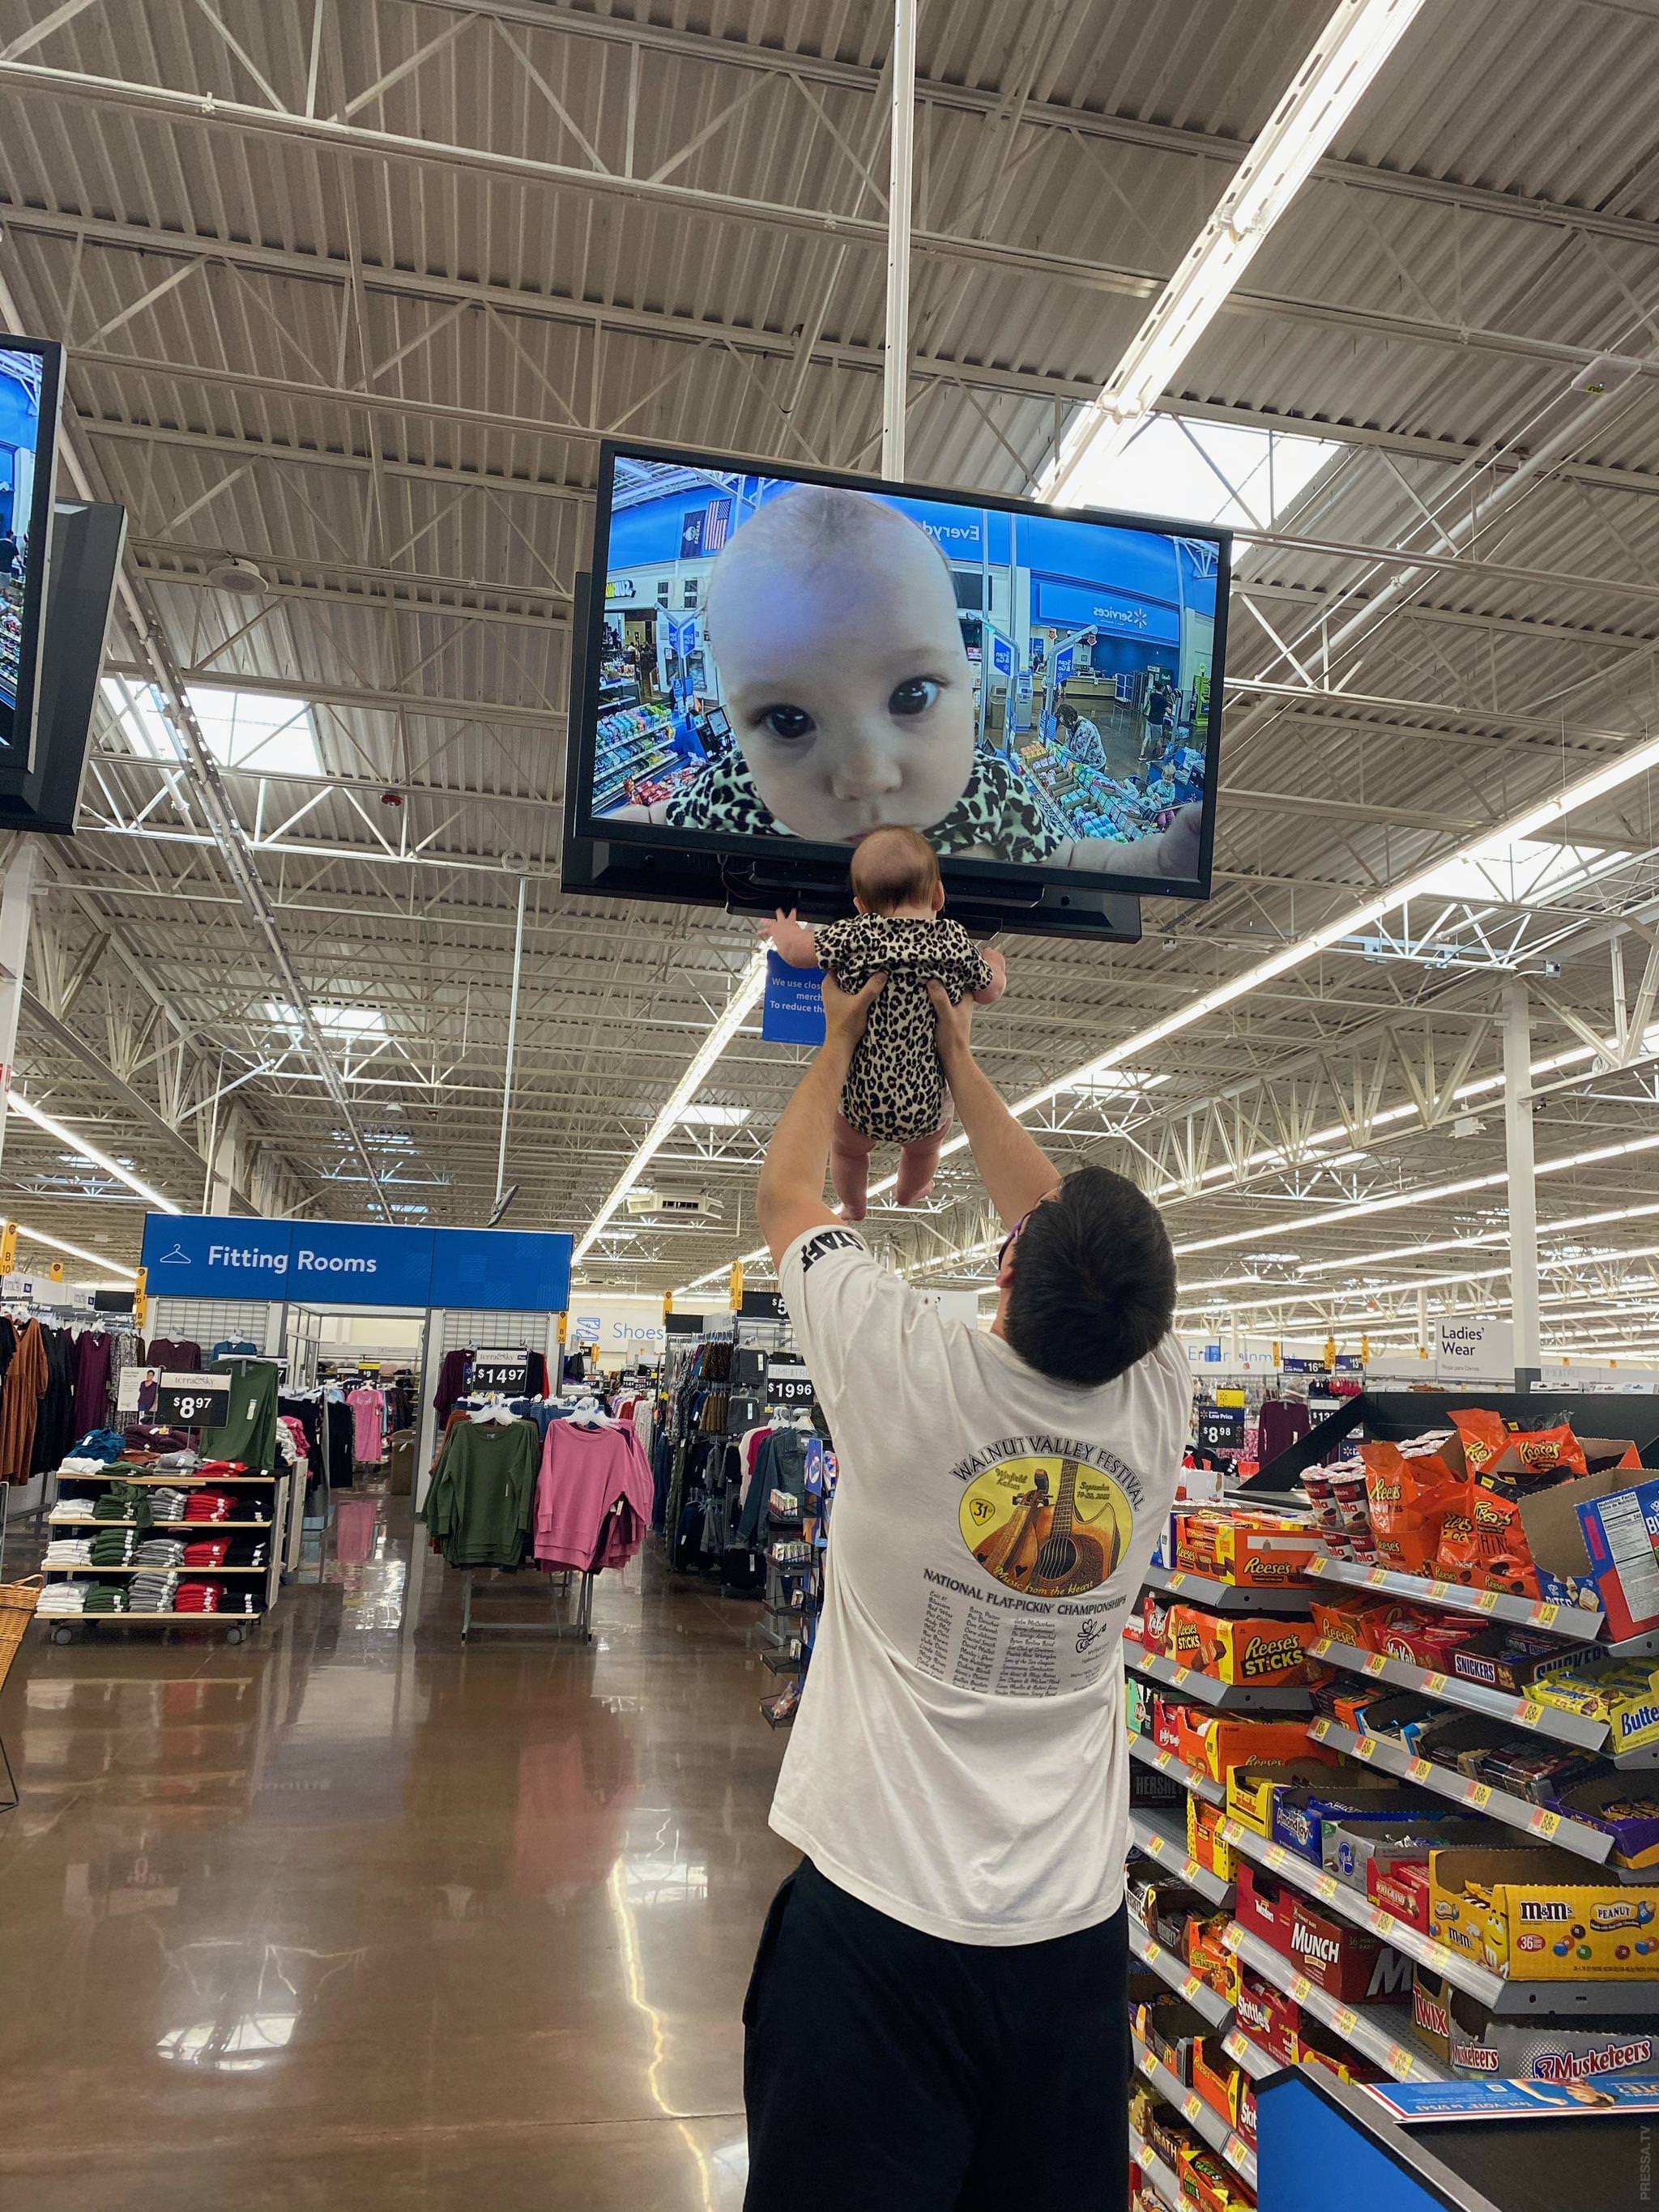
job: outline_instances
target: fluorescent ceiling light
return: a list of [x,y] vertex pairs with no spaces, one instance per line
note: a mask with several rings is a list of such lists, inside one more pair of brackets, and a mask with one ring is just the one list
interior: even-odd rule
[[94,1252],[33,1228],[20,1221],[15,1224],[21,1239],[84,1261],[124,1279],[113,1287],[125,1288],[137,1279],[136,1271],[126,1267],[106,1255]]
[[[386,1019],[383,1010],[368,1006],[331,1006],[314,1004],[311,1011],[318,1027],[324,1034],[353,1037],[386,1034]],[[287,1003],[270,1000],[264,1002],[264,1017],[274,1025],[297,1037],[304,1035],[304,1025],[298,1008]]]
[[678,1124],[684,1127],[731,1127],[740,1126],[750,1118],[751,1109],[746,1108],[705,1104],[688,1104],[681,1109],[677,1117]]
[[1419,13],[1423,0],[1341,0],[1187,255],[1162,292],[1096,404],[1080,411],[1038,490],[1042,498],[1074,502],[1097,497],[1101,474],[1154,405],[1243,275],[1272,228],[1289,205]]
[[580,1263],[592,1248],[599,1234],[662,1144],[680,1121],[683,1110],[707,1079],[708,1073],[761,999],[767,971],[764,951],[757,954],[632,1158],[574,1251],[573,1263]]
[[138,1194],[156,1209],[174,1215],[183,1210],[129,1170],[9,1087],[5,1093],[7,1106],[46,1132],[61,1144],[70,1148]]
[[[311,704],[257,691],[216,689],[186,690],[186,700],[210,756],[227,769],[249,768],[273,775],[316,776],[323,769]],[[101,685],[103,702],[137,755],[173,765],[180,760],[159,690],[149,685],[108,676]]]

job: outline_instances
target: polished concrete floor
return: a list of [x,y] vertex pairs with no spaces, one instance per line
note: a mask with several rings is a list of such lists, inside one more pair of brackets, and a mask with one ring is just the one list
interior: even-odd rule
[[[0,1726],[22,1794],[0,1822],[0,2203],[40,2212],[190,2212],[204,2208],[496,2212],[732,2212],[744,2192],[740,2002],[765,1904],[793,1857],[764,1825],[783,1741],[763,1723],[755,1612],[666,1577],[651,1556],[600,1583],[590,1646],[481,1631],[463,1645],[458,1579],[408,1536],[407,1504],[380,1504],[372,1559],[312,1566],[251,1643],[234,1650],[211,1631],[102,1627],[67,1648],[31,1633],[0,1698]],[[545,1590],[515,1589],[478,1616],[546,1620]]]

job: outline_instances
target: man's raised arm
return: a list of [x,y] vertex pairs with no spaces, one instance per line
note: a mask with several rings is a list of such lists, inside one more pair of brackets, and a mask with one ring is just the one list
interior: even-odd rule
[[857,1044],[864,1034],[870,1006],[886,982],[885,974],[875,975],[856,995],[845,993],[826,975],[823,988],[826,1021],[826,1036],[775,1127],[756,1193],[757,1218],[775,1264],[792,1243],[809,1230],[839,1219],[825,1204],[823,1194],[836,1111]]
[[1029,1131],[1012,1116],[1000,1095],[973,1057],[970,1037],[973,1003],[968,997],[954,1006],[941,984],[932,981],[927,987],[936,1011],[937,1041],[940,1060],[986,1191],[1006,1224],[1011,1228],[1058,1188],[1062,1177]]

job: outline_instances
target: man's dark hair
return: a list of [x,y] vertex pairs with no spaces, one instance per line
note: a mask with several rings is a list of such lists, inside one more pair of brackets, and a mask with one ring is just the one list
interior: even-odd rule
[[1013,1250],[1013,1270],[1005,1325],[1006,1340],[1019,1357],[1053,1380],[1080,1386],[1098,1386],[1115,1379],[1152,1351],[1171,1328],[1176,1297],[1176,1267],[1169,1236],[1156,1206],[1127,1178],[1102,1166],[1087,1166],[1066,1176],[1054,1196],[1039,1205],[1027,1218]]

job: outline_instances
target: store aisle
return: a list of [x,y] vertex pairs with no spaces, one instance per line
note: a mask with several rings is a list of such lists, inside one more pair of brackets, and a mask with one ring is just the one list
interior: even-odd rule
[[[369,1559],[296,1586],[263,1636],[236,1650],[197,1635],[163,1644],[126,1629],[62,1650],[32,1638],[0,1701],[0,1725],[24,1791],[21,1808],[0,1817],[0,2195],[41,2212],[198,2212],[198,2208],[398,2207],[398,2212],[580,2207],[597,2212],[732,2212],[743,2192],[739,2007],[764,1904],[793,1856],[764,1826],[781,1745],[756,1711],[769,1677],[747,1646],[753,1613],[666,1580],[650,1557],[600,1583],[592,1648],[485,1634],[461,1645],[458,1585],[422,1547],[410,1565],[406,1504],[392,1504]],[[528,1578],[491,1616],[534,1618],[546,1601]]]

